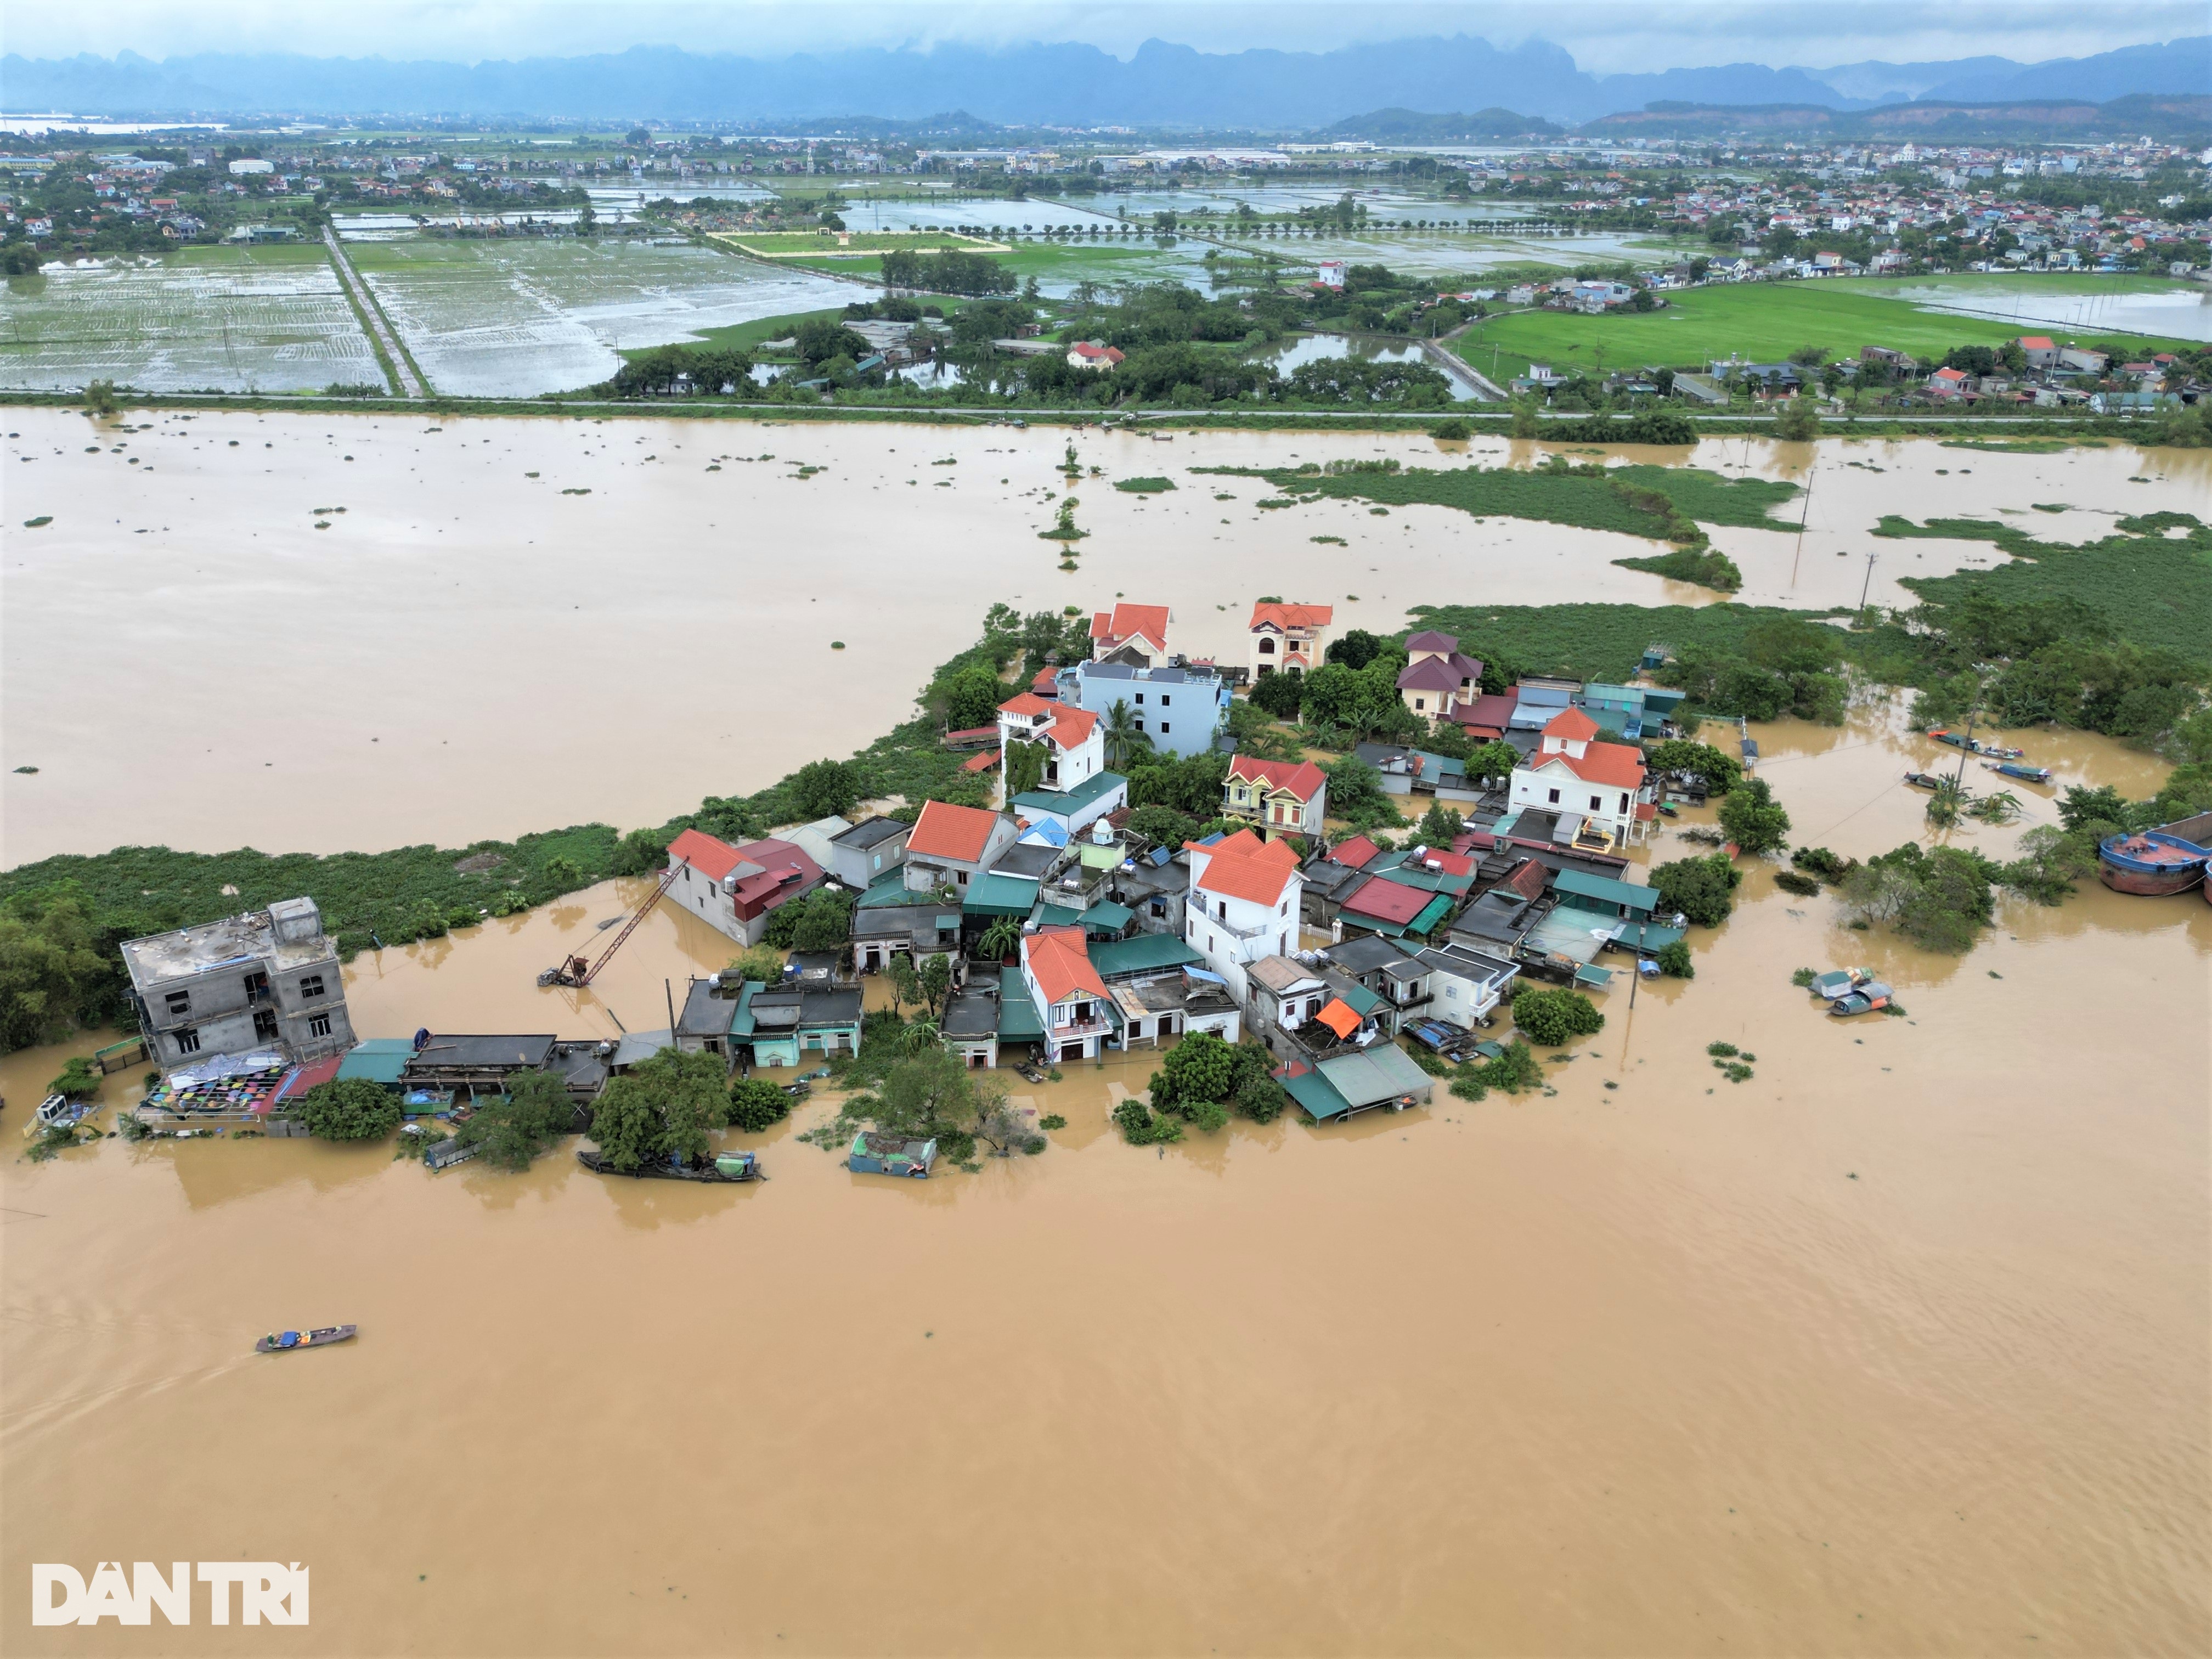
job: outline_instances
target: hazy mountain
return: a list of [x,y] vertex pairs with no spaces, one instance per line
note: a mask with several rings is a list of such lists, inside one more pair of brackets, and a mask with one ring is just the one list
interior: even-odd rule
[[2166,141],[2198,143],[2212,137],[2212,95],[2196,94],[2138,94],[2100,104],[2078,100],[2051,99],[1963,103],[1923,99],[1852,112],[1814,105],[1723,106],[1667,102],[1600,118],[1583,128],[1585,136],[1617,138],[1721,139],[1747,134],[1774,140],[1911,142],[1942,144],[2070,140],[2090,143],[2146,134]]
[[1580,70],[1565,49],[1538,40],[1508,50],[1463,35],[1352,46],[1323,53],[1253,50],[1220,55],[1152,40],[1126,63],[1086,44],[1029,44],[997,50],[950,43],[930,50],[856,50],[762,60],[653,46],[595,56],[459,64],[210,52],[157,62],[125,52],[112,58],[0,59],[0,108],[122,116],[284,114],[325,118],[355,115],[589,120],[811,121],[834,115],[915,120],[953,107],[1000,124],[1304,131],[1382,108],[1443,112],[1499,107],[1574,123],[1665,100],[1711,105],[1797,105],[1856,109],[1900,93],[1976,100],[2056,97],[2105,100],[2134,93],[2191,91],[2212,82],[2212,58],[2203,39],[2030,66],[1985,57],[1945,64],[1850,65],[1832,73],[1745,64],[1600,77]]
[[1365,140],[1392,144],[1442,144],[1508,140],[1529,136],[1560,135],[1562,128],[1540,117],[1524,117],[1507,109],[1492,107],[1469,113],[1425,113],[1393,106],[1351,118],[1320,130],[1312,136],[1322,140]]

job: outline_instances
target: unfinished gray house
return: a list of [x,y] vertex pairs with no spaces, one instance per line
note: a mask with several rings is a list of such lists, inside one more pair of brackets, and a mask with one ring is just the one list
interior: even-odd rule
[[267,909],[128,942],[122,946],[133,1003],[153,1063],[167,1070],[217,1055],[279,1048],[295,1063],[349,1050],[355,1044],[337,957],[313,900],[302,897],[273,902]]

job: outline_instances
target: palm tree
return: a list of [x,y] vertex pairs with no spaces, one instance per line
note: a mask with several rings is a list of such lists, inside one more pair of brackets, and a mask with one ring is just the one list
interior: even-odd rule
[[904,1036],[905,1045],[909,1054],[919,1054],[941,1042],[939,1026],[927,1017],[919,1018],[907,1027]]
[[1133,754],[1152,751],[1153,744],[1125,699],[1116,699],[1109,708],[1102,728],[1107,764],[1112,768],[1121,768]]
[[1022,933],[1020,923],[1012,917],[1000,917],[984,931],[978,940],[978,950],[985,959],[1004,962],[1018,947]]
[[1972,798],[1972,793],[1957,777],[1939,781],[1927,805],[1926,816],[1929,821],[1942,828],[1954,827]]

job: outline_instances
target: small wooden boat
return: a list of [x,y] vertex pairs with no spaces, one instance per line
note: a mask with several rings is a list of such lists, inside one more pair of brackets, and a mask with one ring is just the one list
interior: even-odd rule
[[2132,835],[2117,835],[2106,838],[2099,847],[2100,879],[2114,890],[2141,896],[2163,896],[2180,893],[2202,882],[2212,866],[2212,849],[2171,835],[2154,830]]
[[1904,781],[1910,786],[1933,791],[1942,787],[1945,781],[1934,775],[1917,771],[1910,771],[1904,775]]
[[1888,1007],[1894,998],[1892,990],[1886,983],[1869,980],[1863,981],[1849,994],[1832,1000],[1829,1011],[1832,1017],[1850,1018]]
[[1971,749],[1974,747],[1971,740],[1960,734],[1953,732],[1944,728],[1932,728],[1925,734],[1933,740],[1961,749]]
[[1869,979],[1869,970],[1862,968],[1844,968],[1816,975],[1808,988],[1813,995],[1832,1001],[1850,994]]
[[1990,758],[2003,760],[2019,760],[2024,758],[2024,750],[2019,748],[1990,744],[1976,744],[1975,751]]
[[631,1178],[658,1178],[705,1182],[740,1182],[761,1178],[757,1155],[750,1151],[720,1152],[696,1165],[682,1165],[664,1162],[643,1164],[635,1170],[621,1170],[596,1150],[579,1147],[575,1155],[579,1163],[593,1173]]
[[347,1324],[335,1327],[314,1328],[305,1332],[290,1330],[266,1334],[254,1345],[258,1352],[283,1352],[295,1349],[326,1346],[351,1340],[356,1334],[357,1326]]
[[1020,1077],[1034,1085],[1044,1085],[1049,1080],[1047,1073],[1033,1063],[1027,1061],[1016,1061],[1012,1067]]
[[2033,782],[2048,784],[2051,780],[2052,775],[2050,769],[2029,766],[2009,761],[1986,764],[1986,769],[2008,777]]

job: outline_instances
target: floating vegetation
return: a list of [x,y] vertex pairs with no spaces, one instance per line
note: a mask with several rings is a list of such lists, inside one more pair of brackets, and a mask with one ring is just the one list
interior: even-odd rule
[[1316,544],[1332,544],[1340,546],[1349,545],[1344,538],[1325,534],[1310,537],[1310,541]]
[[1948,449],[2013,454],[2047,455],[2063,453],[2073,447],[2100,448],[2106,447],[2102,441],[2092,439],[2073,440],[2039,437],[2013,439],[1952,439],[1942,441],[1940,447]]
[[2038,512],[2047,514],[2060,514],[2070,510],[2069,504],[2058,503],[2030,503],[2032,509]]
[[1740,568],[1725,554],[1709,547],[1680,547],[1665,555],[1623,558],[1613,561],[1613,564],[1726,592],[1738,592],[1743,583]]
[[52,514],[36,516],[23,522],[23,528],[34,529],[46,526],[53,521]]
[[1114,489],[1126,493],[1144,494],[1155,494],[1175,490],[1177,487],[1171,480],[1164,477],[1144,477],[1115,481]]
[[1736,1046],[1723,1041],[1717,1041],[1708,1044],[1705,1052],[1711,1056],[1725,1059],[1737,1056],[1741,1051]]
[[1793,971],[1790,980],[1792,985],[1799,988],[1809,988],[1819,976],[1816,970],[1809,967],[1802,967]]
[[36,775],[40,769],[33,765],[23,765],[13,769],[19,775]]
[[589,488],[563,488],[560,493],[565,495],[574,495],[579,496],[586,495],[592,492]]
[[845,642],[842,641],[831,641],[830,648],[841,651],[847,648]]
[[1785,870],[1778,872],[1775,878],[1777,885],[1786,892],[1802,896],[1817,896],[1822,889],[1819,880],[1796,872]]
[[1255,504],[1257,508],[1263,511],[1291,507],[1298,504],[1295,499],[1285,497],[1270,497],[1259,500]]

